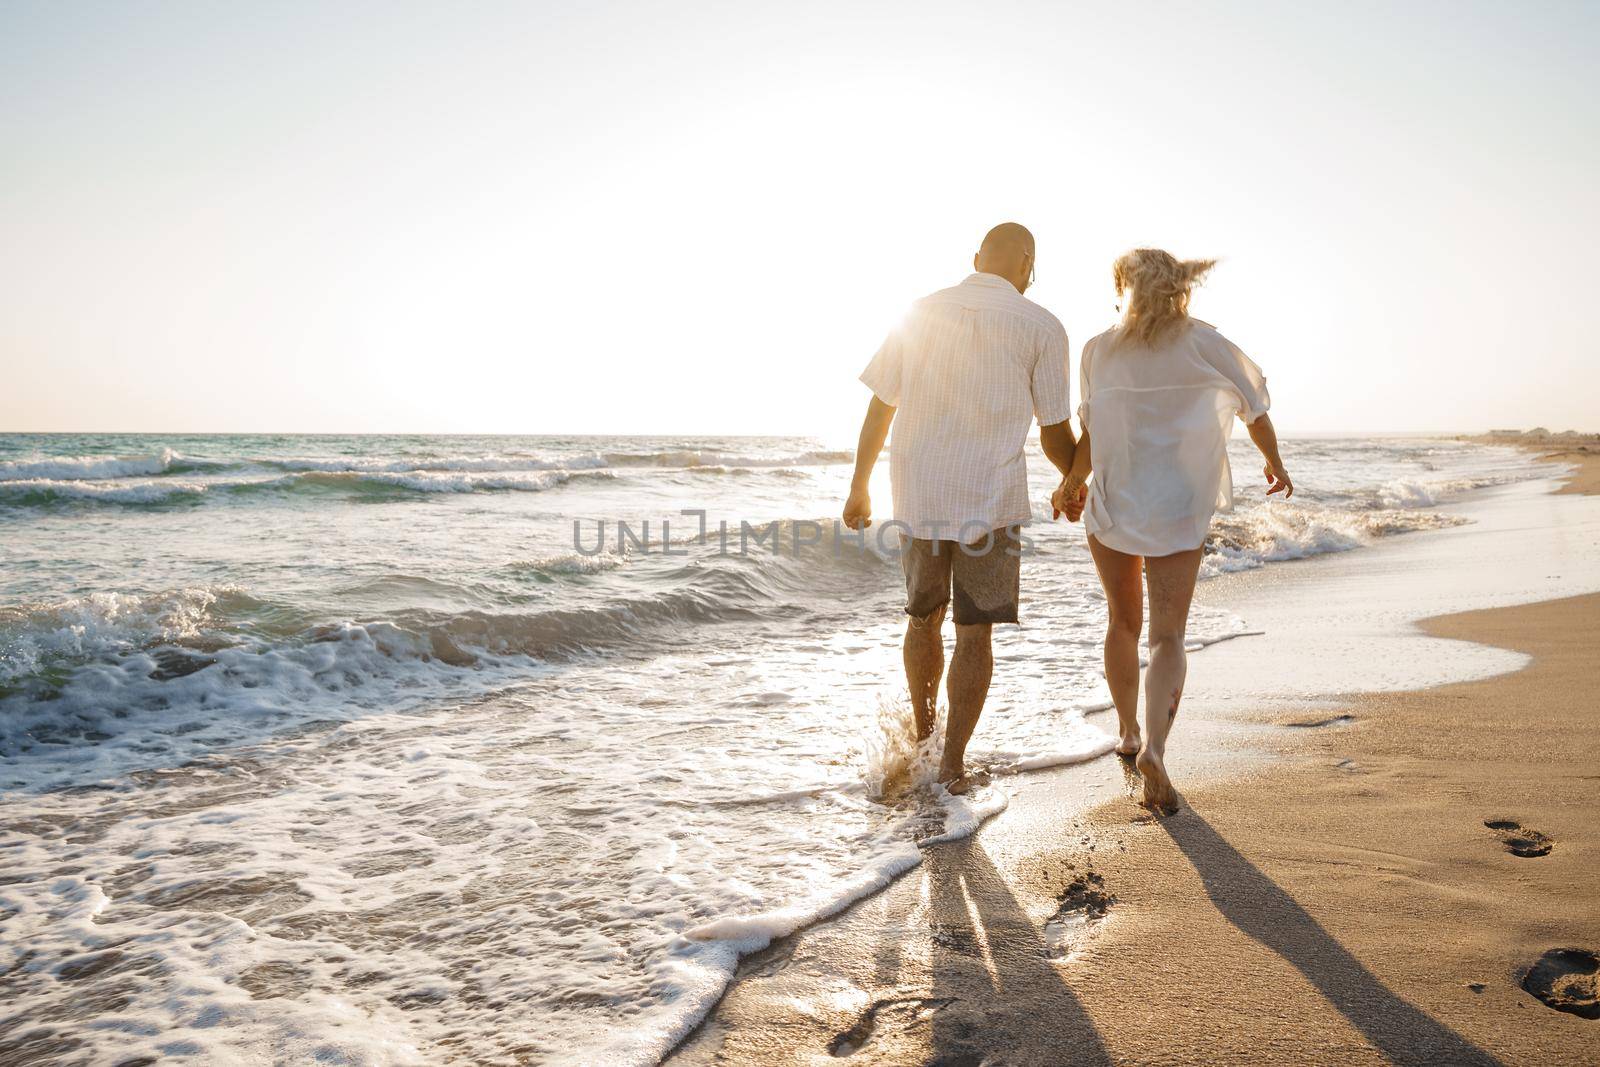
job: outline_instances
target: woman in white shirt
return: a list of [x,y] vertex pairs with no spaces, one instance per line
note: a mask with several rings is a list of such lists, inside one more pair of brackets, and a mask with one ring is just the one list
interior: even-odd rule
[[[1216,261],[1181,261],[1161,250],[1139,248],[1120,257],[1113,266],[1115,288],[1127,307],[1120,325],[1092,339],[1082,351],[1080,418],[1083,430],[1072,469],[1054,495],[1053,506],[1074,522],[1081,514],[1108,603],[1109,623],[1104,647],[1106,676],[1120,720],[1119,754],[1134,755],[1144,783],[1143,803],[1159,812],[1176,808],[1177,799],[1164,765],[1165,741],[1180,702],[1186,671],[1184,641],[1188,614],[1204,543],[1214,511],[1232,507],[1232,483],[1226,448],[1233,416],[1239,416],[1265,459],[1269,495],[1294,491],[1279,455],[1265,380],[1258,367],[1214,328],[1187,315],[1190,292]],[[1141,567],[1149,583],[1150,658],[1145,677],[1145,729],[1142,741],[1137,714],[1143,598]]]

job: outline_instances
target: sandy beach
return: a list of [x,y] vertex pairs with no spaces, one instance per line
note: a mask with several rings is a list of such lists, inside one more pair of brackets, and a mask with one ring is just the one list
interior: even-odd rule
[[[1600,951],[1600,916],[1593,881],[1600,840],[1594,817],[1600,748],[1588,686],[1600,662],[1600,595],[1558,596],[1594,583],[1582,561],[1600,530],[1594,500],[1560,500],[1548,484],[1535,495],[1509,494],[1491,502],[1468,529],[1416,535],[1417,542],[1209,584],[1202,599],[1253,608],[1252,619],[1298,594],[1327,615],[1325,628],[1268,621],[1266,635],[1234,641],[1195,657],[1174,764],[1185,810],[1157,821],[1134,806],[1135,776],[1113,759],[1021,780],[1009,809],[968,840],[928,850],[922,867],[841,917],[781,942],[750,960],[719,1008],[677,1053],[672,1063],[817,1063],[846,1056],[865,1063],[1594,1063],[1600,1051],[1592,956],[1555,954],[1529,983],[1572,1010],[1555,1011],[1522,987],[1530,969],[1553,950]],[[1522,550],[1520,565],[1470,578],[1471,554]],[[1578,469],[1568,484],[1592,494],[1598,465],[1590,451],[1560,456]],[[1276,676],[1273,700],[1249,695],[1251,676]],[[1384,588],[1429,620],[1381,605]],[[1363,687],[1335,685],[1366,659]],[[1429,685],[1439,671],[1469,680]]]

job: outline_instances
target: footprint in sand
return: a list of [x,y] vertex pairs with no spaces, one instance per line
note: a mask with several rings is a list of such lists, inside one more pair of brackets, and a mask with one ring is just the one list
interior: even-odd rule
[[1587,1019],[1600,1019],[1600,1001],[1597,997],[1597,973],[1600,969],[1600,962],[1595,953],[1580,949],[1566,948],[1547,951],[1526,973],[1521,982],[1522,988],[1551,1008]]
[[1553,842],[1545,835],[1538,831],[1522,827],[1518,822],[1506,819],[1484,820],[1485,827],[1495,831],[1508,851],[1517,856],[1527,858],[1541,857],[1549,854],[1553,848]]
[[830,1043],[828,1049],[830,1055],[837,1058],[849,1057],[860,1051],[879,1033],[905,1031],[927,1023],[937,1012],[953,1002],[951,998],[899,997],[881,999],[872,1003],[858,1018],[853,1026],[835,1036]]
[[1284,725],[1294,728],[1313,729],[1339,725],[1345,725],[1355,722],[1355,716],[1350,714],[1339,714],[1329,717],[1312,720],[1289,722]]
[[1042,937],[1046,956],[1055,959],[1065,959],[1082,946],[1094,926],[1103,921],[1116,898],[1105,891],[1102,876],[1090,870],[1076,876],[1058,894],[1059,908],[1044,925]]

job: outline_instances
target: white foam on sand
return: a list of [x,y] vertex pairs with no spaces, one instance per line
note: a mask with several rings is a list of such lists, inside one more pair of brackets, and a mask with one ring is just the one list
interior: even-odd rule
[[1415,624],[1429,617],[1578,595],[1600,590],[1600,497],[1553,494],[1554,480],[1540,479],[1491,488],[1466,501],[1446,505],[1440,510],[1463,525],[1372,544],[1361,552],[1253,574],[1233,585],[1202,585],[1197,599],[1242,615],[1259,634],[1209,650],[1191,671],[1185,701],[1257,706],[1264,702],[1321,703],[1331,694],[1414,689],[1491,676],[1522,668],[1527,658],[1518,652],[1427,636]]
[[[735,975],[739,960],[813,923],[830,918],[862,899],[878,892],[920,863],[925,848],[966,838],[1007,807],[1010,796],[1000,784],[990,784],[965,795],[952,795],[942,787],[934,786],[935,801],[944,814],[944,830],[915,841],[898,840],[887,843],[871,857],[871,862],[852,874],[826,881],[806,898],[757,914],[722,916],[688,930],[673,949],[675,979],[680,988],[672,1011],[658,1016],[649,1026],[613,1035],[610,1040],[564,1062],[579,1063],[604,1062],[648,1064],[660,1060],[711,1010]],[[1090,746],[1080,760],[1099,754],[1098,746]]]

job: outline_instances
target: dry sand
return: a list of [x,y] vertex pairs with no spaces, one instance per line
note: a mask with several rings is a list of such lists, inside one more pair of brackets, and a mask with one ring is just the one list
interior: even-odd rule
[[[1521,986],[1527,971],[1551,949],[1600,950],[1600,711],[1592,690],[1600,662],[1600,595],[1436,618],[1427,632],[1529,653],[1533,662],[1517,673],[1414,692],[1365,696],[1330,711],[1242,713],[1229,722],[1180,721],[1176,744],[1215,750],[1204,774],[1190,774],[1181,814],[1156,821],[1134,807],[1135,776],[1112,759],[1019,781],[1013,807],[969,840],[928,850],[923,866],[873,898],[746,961],[741,979],[672,1063],[1057,1064],[1088,1063],[1600,1063],[1600,1019],[1552,1010]],[[1594,978],[1580,957],[1562,957],[1548,976],[1574,1006],[1594,1005]],[[1595,485],[1596,457],[1578,453],[1576,485]]]

